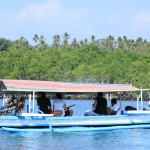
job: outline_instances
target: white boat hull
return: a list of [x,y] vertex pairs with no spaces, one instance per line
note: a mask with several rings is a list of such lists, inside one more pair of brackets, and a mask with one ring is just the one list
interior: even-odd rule
[[39,128],[51,127],[55,128],[62,127],[109,127],[118,126],[137,125],[146,125],[150,124],[150,114],[134,114],[130,113],[132,114],[122,115],[104,116],[83,116],[65,117],[61,117],[43,116],[0,116],[0,127],[6,127],[33,128]]

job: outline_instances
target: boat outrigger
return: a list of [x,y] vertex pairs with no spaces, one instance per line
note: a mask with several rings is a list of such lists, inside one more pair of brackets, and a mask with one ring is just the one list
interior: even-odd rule
[[[112,130],[117,129],[140,128],[150,128],[150,113],[149,108],[144,107],[148,110],[143,110],[142,93],[143,89],[134,87],[134,86],[126,84],[110,84],[88,83],[62,82],[42,81],[30,80],[0,80],[0,88],[3,94],[13,93],[17,92],[22,93],[26,93],[30,94],[29,101],[29,111],[26,113],[20,113],[16,116],[8,115],[10,116],[0,115],[0,126],[3,130],[12,131],[30,131],[35,129],[35,131],[55,131],[59,132],[66,131],[72,132],[73,131],[91,131]],[[95,93],[99,92],[110,93],[114,93],[116,92],[121,94],[121,92],[128,92],[131,91],[135,91],[140,92],[140,101],[137,101],[137,110],[128,111],[120,115],[114,115],[92,116],[82,116],[60,117],[54,117],[53,114],[40,114],[35,111],[35,96],[36,92],[57,93],[57,92],[66,93]],[[5,96],[3,96],[3,104],[2,109],[4,106]],[[140,102],[140,107],[138,106]]]

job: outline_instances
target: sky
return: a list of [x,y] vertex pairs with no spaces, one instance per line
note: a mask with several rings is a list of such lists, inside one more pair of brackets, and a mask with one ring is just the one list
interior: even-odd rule
[[140,37],[149,41],[150,41],[150,0],[0,0],[0,38],[4,38],[12,40],[16,40],[23,36],[31,43],[33,42],[33,38],[35,34],[44,36],[47,42],[51,43],[54,35],[60,35],[61,39],[63,37],[64,33],[68,33],[70,36],[70,42],[74,37],[78,41],[86,39],[90,39],[93,34],[97,39],[101,39],[106,38],[110,35],[114,36],[115,40],[119,37],[127,36],[128,39],[136,39]]

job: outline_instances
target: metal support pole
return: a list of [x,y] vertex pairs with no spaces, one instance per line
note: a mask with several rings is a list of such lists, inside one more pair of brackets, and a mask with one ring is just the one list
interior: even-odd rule
[[141,110],[143,110],[143,97],[142,86],[141,88],[141,92],[140,96],[141,100]]
[[4,93],[3,100],[3,108],[5,104],[5,95]]
[[34,109],[35,105],[35,91],[33,91],[33,114],[35,109],[35,107]]
[[29,96],[29,113],[32,111],[30,110],[31,108],[31,93]]
[[120,108],[122,114],[122,102],[121,91],[120,93]]
[[141,106],[143,103],[143,97],[142,86],[141,88],[141,96],[140,94],[141,102]]
[[138,105],[139,101],[139,97],[137,95],[137,112],[139,110],[139,106]]

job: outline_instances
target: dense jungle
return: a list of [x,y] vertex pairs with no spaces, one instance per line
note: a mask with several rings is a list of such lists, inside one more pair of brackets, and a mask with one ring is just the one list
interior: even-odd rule
[[33,36],[33,40],[34,44],[30,44],[28,40],[22,37],[14,41],[8,40],[10,39],[0,38],[0,79],[18,79],[41,80],[62,81],[73,82],[71,81],[84,82],[113,83],[126,84],[131,84],[135,86],[145,88],[150,88],[150,42],[140,37],[136,39],[129,39],[125,36],[116,39],[111,35],[102,39],[97,39],[93,34],[88,41],[88,39],[81,40],[79,41],[75,38],[71,39],[70,35],[68,33],[64,33],[62,37],[58,35],[54,35],[52,38],[52,43],[50,44],[47,43],[45,38],[36,34]]

